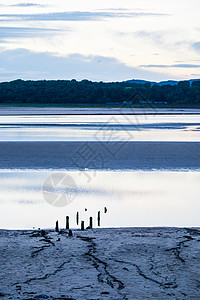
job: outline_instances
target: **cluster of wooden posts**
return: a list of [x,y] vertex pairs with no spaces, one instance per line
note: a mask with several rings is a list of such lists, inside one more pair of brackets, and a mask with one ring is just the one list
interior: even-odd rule
[[[101,212],[99,211],[98,210],[97,217],[97,224],[99,228],[100,226],[101,216]],[[92,229],[93,227],[93,217],[89,217],[89,225],[86,229]],[[66,229],[69,230],[70,228],[70,220],[69,216],[66,216]],[[85,223],[85,222],[81,220],[80,225],[81,230],[84,230],[85,228]],[[77,212],[76,215],[76,224],[79,225],[79,212]],[[59,223],[60,222],[56,221],[56,226],[55,228],[56,232],[59,232]],[[107,209],[108,208],[104,207],[104,213],[107,213]]]

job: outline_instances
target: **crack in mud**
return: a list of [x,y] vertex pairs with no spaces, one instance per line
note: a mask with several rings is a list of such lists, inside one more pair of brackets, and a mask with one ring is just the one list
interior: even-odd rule
[[[152,273],[153,274],[157,277],[155,278],[160,278],[164,283],[164,281],[166,282],[170,281],[175,283],[173,284],[176,285],[176,281],[177,281],[176,277],[173,273],[173,275],[171,275],[171,277],[164,273],[163,274],[161,268],[159,271],[159,266],[157,266],[157,261],[155,259],[155,254],[153,254],[152,257],[149,258],[150,263],[151,262],[149,271],[150,270]],[[167,263],[166,266],[167,268]]]
[[48,273],[41,277],[36,278],[38,277],[31,278],[25,281],[24,283],[26,284],[31,282],[32,281],[43,280],[47,279],[52,276],[56,275],[58,272],[62,271],[62,270],[64,266],[67,262],[64,262],[59,266],[58,267],[53,273]]
[[[43,239],[40,240],[40,241],[49,243],[49,245],[43,245],[37,249],[38,250],[32,252],[31,255],[32,258],[35,258],[38,254],[40,252],[47,248],[51,247],[51,245],[55,246],[55,245],[51,240],[51,239],[44,230],[41,235],[40,231],[38,234],[32,235],[32,237],[41,237],[42,234]],[[48,273],[41,277],[37,277],[31,278],[25,281],[24,284],[30,283],[30,282],[38,280],[43,280],[47,279],[52,276],[56,275],[58,272],[62,271],[62,270],[64,266],[67,262],[63,262],[60,266],[58,266],[56,270],[52,273]]]
[[[107,276],[106,281],[108,285],[112,288],[118,288],[116,289],[120,290],[124,288],[124,284],[114,276],[109,273],[107,269],[108,265],[104,262],[98,258],[94,255],[90,253],[87,253],[87,255],[91,257],[93,259],[93,263],[95,267],[98,271],[101,271],[99,275],[98,274],[98,278],[100,282],[104,282],[104,277],[105,275]],[[101,267],[102,265],[103,269],[102,271]],[[105,274],[103,274],[104,271]]]
[[[195,238],[193,238],[190,236],[186,237],[188,236],[185,236],[187,239],[180,242],[179,242],[177,246],[169,249],[166,249],[166,251],[170,251],[168,252],[172,251],[177,259],[178,259],[183,263],[185,263],[185,258],[184,260],[181,256],[181,250],[182,246],[185,246],[184,243],[189,242],[194,239]],[[200,234],[199,231],[198,234]]]
[[44,245],[42,246],[38,249],[37,250],[32,252],[31,255],[32,258],[35,258],[37,256],[39,252],[43,251],[45,248],[49,248],[51,246],[49,245]]
[[172,251],[177,259],[178,259],[182,262],[184,263],[186,261],[180,256],[181,250],[181,246],[179,245],[176,247],[165,250],[168,251],[170,251],[168,252]]
[[[108,264],[100,259],[96,256],[95,257],[96,249],[96,243],[94,243],[93,238],[86,237],[80,236],[76,236],[80,239],[84,241],[89,243],[88,246],[88,252],[84,254],[88,256],[89,256],[90,260],[92,260],[93,265],[95,268],[99,273],[97,277],[98,277],[98,281],[102,283],[105,283],[112,288],[118,290],[119,293],[125,287],[123,282],[118,279],[107,270],[108,266]],[[122,299],[126,299],[126,297],[121,295]]]
[[55,245],[55,243],[51,241],[52,240],[48,237],[44,237],[44,238],[39,241],[41,241],[46,242],[53,245],[54,247]]
[[44,249],[50,247],[52,245],[55,246],[55,245],[51,240],[51,239],[48,235],[43,229],[41,232],[37,232],[33,234],[29,235],[32,237],[41,237],[42,235],[43,239],[40,239],[40,241],[45,242],[49,244],[51,245],[48,245],[43,245],[37,249],[38,250],[32,252],[31,255],[32,259],[33,258],[37,256],[39,252],[43,251]]
[[116,262],[130,265],[136,268],[137,271],[139,275],[146,279],[151,281],[163,287],[168,288],[176,288],[179,286],[174,282],[162,282],[148,276],[143,272],[137,264],[130,262],[119,260],[113,260]]

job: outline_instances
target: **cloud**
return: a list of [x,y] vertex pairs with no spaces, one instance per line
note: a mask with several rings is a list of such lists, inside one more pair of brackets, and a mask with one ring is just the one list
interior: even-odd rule
[[167,79],[167,76],[154,72],[142,70],[137,68],[133,68],[125,65],[114,58],[98,56],[83,56],[79,54],[75,54],[64,57],[57,57],[52,54],[42,53],[35,53],[22,49],[18,49],[16,50],[9,50],[0,52],[0,64],[1,68],[0,73],[0,81],[10,81],[19,78],[27,80],[29,79],[33,80],[46,79],[71,79],[73,78],[78,80],[87,79],[95,81],[121,81],[134,78],[140,78],[148,80],[162,80]]
[[157,43],[159,43],[163,42],[163,36],[164,32],[158,32],[160,31],[155,32],[139,31],[135,33],[136,36],[140,38],[146,39],[150,39]]
[[155,65],[152,64],[148,65],[142,65],[139,67],[152,68],[200,68],[200,65],[198,64],[181,64],[165,65]]
[[175,53],[176,49],[178,50],[181,47],[186,49],[188,46],[188,41],[184,38],[185,32],[180,30],[179,31],[179,37],[175,31],[170,29],[171,28],[161,30],[160,31],[159,28],[155,31],[143,31],[145,30],[135,32],[134,34],[136,38],[138,38],[142,39],[145,43],[152,42],[158,47],[167,50],[171,52],[173,47]]
[[44,7],[48,5],[46,5],[34,3],[18,3],[16,4],[0,4],[0,7]]
[[96,12],[92,12],[84,11],[86,12],[78,11],[74,11],[70,12],[64,12],[33,14],[0,14],[0,18],[2,22],[5,18],[14,20],[29,21],[87,21],[100,20],[108,18],[133,18],[147,16],[163,16],[163,14],[152,13],[138,12],[116,12],[106,11]]
[[45,6],[40,4],[34,3],[20,3],[16,4],[13,4],[8,6],[17,7],[31,7],[35,6],[39,7],[43,6],[41,7]]
[[200,42],[197,42],[192,44],[192,48],[198,52],[200,52]]
[[37,28],[25,27],[0,27],[0,40],[4,39],[3,40],[11,38],[23,38],[47,35],[50,34],[54,33],[58,33],[60,31],[57,29]]

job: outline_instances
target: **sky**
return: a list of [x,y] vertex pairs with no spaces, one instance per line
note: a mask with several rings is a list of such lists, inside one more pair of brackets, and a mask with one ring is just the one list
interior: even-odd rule
[[139,79],[155,81],[169,80],[185,80],[193,78],[200,78],[200,25],[199,18],[200,0],[103,0],[99,1],[89,0],[20,0],[0,0],[0,82],[18,79],[30,80],[71,79],[81,80],[86,79],[94,81],[122,81],[132,79]]

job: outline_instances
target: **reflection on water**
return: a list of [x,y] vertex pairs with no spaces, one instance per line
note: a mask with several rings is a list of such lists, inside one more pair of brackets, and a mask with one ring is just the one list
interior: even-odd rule
[[97,130],[111,130],[115,136],[116,140],[121,140],[127,135],[127,131],[129,131],[132,141],[200,141],[200,115],[158,115],[155,111],[155,115],[150,115],[146,114],[142,115],[103,115],[89,115],[47,116],[0,116],[0,141],[83,141],[94,141]]
[[[71,177],[76,184],[75,196],[72,203],[63,207],[56,207],[46,202],[42,194],[46,188],[45,183],[56,171],[45,170],[41,171],[33,170],[16,171],[4,170],[0,170],[0,228],[53,228],[57,218],[64,228],[65,216],[69,214],[72,227],[77,227],[75,223],[75,212],[80,211],[80,218],[88,223],[89,216],[93,216],[96,222],[97,211],[102,211],[102,218],[101,222],[103,227],[122,226],[199,226],[200,192],[199,186],[200,176],[200,172],[179,172],[157,171],[150,172],[140,171],[95,171],[90,171],[91,180],[89,183],[86,174],[75,171],[58,171],[60,175]],[[48,192],[52,195],[60,196],[67,195],[69,190],[63,182],[59,185],[54,182],[52,187],[48,187]],[[103,213],[103,207],[108,207],[108,213]]]

